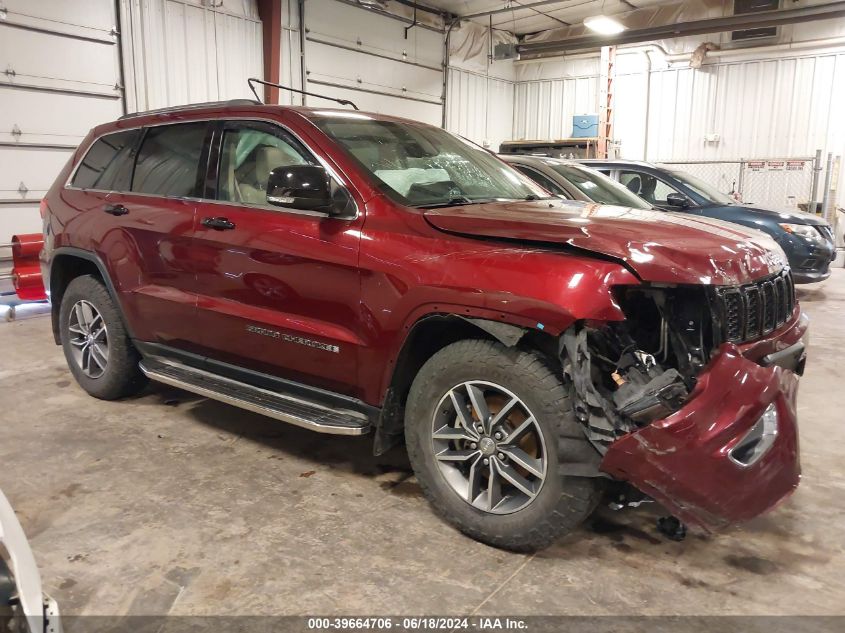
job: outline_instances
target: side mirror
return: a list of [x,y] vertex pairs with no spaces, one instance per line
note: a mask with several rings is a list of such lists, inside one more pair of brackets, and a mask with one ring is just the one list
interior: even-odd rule
[[689,207],[689,201],[684,195],[679,193],[674,192],[667,194],[666,200],[668,205],[672,207],[681,208],[685,209]]
[[311,165],[292,165],[279,167],[272,170],[269,176],[266,191],[268,204],[281,207],[320,211],[331,213],[334,207],[332,197],[330,179],[324,167]]

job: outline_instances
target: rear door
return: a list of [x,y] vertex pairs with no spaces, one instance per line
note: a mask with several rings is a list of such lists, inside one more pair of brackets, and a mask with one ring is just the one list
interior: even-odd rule
[[266,186],[270,171],[283,166],[320,163],[313,152],[281,125],[257,121],[231,121],[221,124],[215,135],[206,195],[215,199],[200,203],[195,236],[202,266],[197,268],[198,310],[196,329],[202,333],[205,354],[211,359],[350,395],[356,382],[361,316],[358,253],[363,213],[352,219],[337,219],[318,212],[277,207],[267,203]]
[[106,202],[119,217],[120,231],[104,235],[103,248],[110,260],[109,265],[135,336],[144,341],[160,343],[188,351],[198,351],[200,343],[196,323],[196,271],[198,264],[193,248],[192,239],[197,202],[204,178],[211,124],[205,122],[187,122],[146,128],[137,151],[130,188],[109,193]]

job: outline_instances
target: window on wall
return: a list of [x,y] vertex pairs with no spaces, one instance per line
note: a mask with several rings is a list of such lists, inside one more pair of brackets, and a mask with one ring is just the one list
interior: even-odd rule
[[106,135],[97,140],[88,151],[80,163],[71,183],[72,186],[83,189],[94,189],[108,191],[119,191],[128,189],[131,176],[133,160],[133,152],[141,130],[130,130]]
[[151,128],[147,131],[138,154],[131,190],[135,192],[161,195],[171,197],[198,197],[200,189],[200,159],[206,134],[207,124],[202,122],[168,125]]
[[[734,14],[737,15],[756,13],[766,11],[773,11],[780,8],[780,0],[734,0]],[[777,34],[777,27],[760,27],[731,32],[731,40],[736,41],[754,39],[775,37]]]

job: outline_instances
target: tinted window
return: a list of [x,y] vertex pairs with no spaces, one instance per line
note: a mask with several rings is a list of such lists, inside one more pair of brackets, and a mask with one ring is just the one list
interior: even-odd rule
[[266,186],[271,171],[279,167],[307,164],[312,162],[296,142],[281,131],[255,129],[246,127],[225,131],[223,138],[218,179],[218,199],[227,201],[251,204],[266,204]]
[[72,186],[84,189],[117,190],[128,190],[131,176],[133,156],[133,152],[140,130],[131,130],[103,136],[93,144],[79,165],[72,181]]
[[596,171],[570,163],[550,163],[549,167],[564,177],[567,181],[586,195],[589,199],[599,203],[623,206],[642,209],[648,209],[652,207],[642,199],[633,194],[630,190],[604,175]]
[[528,167],[517,164],[512,164],[515,168],[552,193],[563,196],[567,198],[571,198],[562,187],[541,173]]
[[198,176],[200,159],[206,132],[206,122],[169,125],[149,129],[144,138],[137,160],[132,185],[132,191],[175,197],[193,197],[198,195]]
[[680,170],[666,169],[670,174],[683,183],[702,197],[714,203],[725,205],[735,204],[735,200],[712,185],[701,180],[684,171]]

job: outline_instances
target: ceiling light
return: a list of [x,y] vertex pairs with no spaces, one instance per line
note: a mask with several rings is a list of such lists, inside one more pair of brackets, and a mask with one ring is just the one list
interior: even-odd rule
[[624,25],[612,18],[604,15],[599,15],[586,18],[583,22],[585,27],[602,35],[614,35],[620,33],[626,29]]

